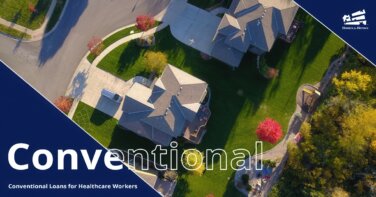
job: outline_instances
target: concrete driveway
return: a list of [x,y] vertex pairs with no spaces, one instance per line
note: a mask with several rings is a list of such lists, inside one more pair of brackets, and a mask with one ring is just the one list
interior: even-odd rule
[[[122,108],[124,97],[129,89],[133,85],[133,80],[125,81],[116,77],[115,76],[96,67],[91,65],[88,61],[84,60],[83,61],[75,73],[73,78],[69,86],[66,94],[85,103],[86,104],[103,112],[116,119],[120,119],[122,112]],[[118,94],[123,97],[122,103],[117,103],[101,95],[101,90],[106,89]]]
[[177,39],[182,42],[200,51],[210,55],[213,47],[212,41],[216,32],[216,30],[221,20],[221,18],[209,12],[191,5],[183,0],[172,0],[163,19],[163,21],[168,23],[170,26],[172,35]]

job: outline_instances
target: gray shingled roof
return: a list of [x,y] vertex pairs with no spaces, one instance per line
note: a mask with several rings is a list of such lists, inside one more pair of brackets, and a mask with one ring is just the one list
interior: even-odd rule
[[192,121],[195,117],[201,102],[206,95],[207,83],[175,67],[168,65],[160,77],[151,89],[138,83],[134,83],[125,97],[123,108],[123,114],[119,121],[120,125],[130,130],[159,144],[166,145],[171,141],[172,137],[177,137],[182,135],[187,126],[187,122]]
[[[270,51],[279,34],[286,34],[294,18],[298,8],[293,2],[284,0],[233,0],[233,1],[227,13],[223,17],[219,26],[214,40],[215,44],[212,52],[212,56],[232,66],[237,67],[240,62],[235,58],[242,56],[237,53],[245,53],[251,47],[255,47],[262,51],[266,52]],[[233,49],[230,54],[225,54],[230,50],[219,49],[216,47],[223,47],[226,45]]]

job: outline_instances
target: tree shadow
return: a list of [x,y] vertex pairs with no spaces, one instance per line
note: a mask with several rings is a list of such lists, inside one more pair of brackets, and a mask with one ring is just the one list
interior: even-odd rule
[[95,108],[90,118],[90,122],[98,126],[101,125],[108,120],[112,119],[112,117],[96,109]]
[[82,98],[83,92],[85,88],[87,85],[88,72],[89,71],[85,70],[77,73],[73,80],[70,94],[68,95],[73,98],[80,99]]
[[142,148],[148,151],[150,151],[154,149],[155,148],[155,144],[151,141],[145,138],[139,136],[132,132],[122,128],[118,125],[114,128],[114,129],[112,133],[111,141],[109,145],[109,148],[115,148],[123,150],[134,149]]
[[329,38],[331,32],[306,13],[300,10],[297,17],[304,21],[305,24],[300,35],[297,36],[296,41],[297,48],[307,52],[298,54],[304,55],[302,58],[302,65],[299,65],[300,70],[300,74],[297,80],[298,83],[302,77],[307,66],[315,59],[322,49],[324,45]]
[[62,16],[61,21],[57,25],[57,29],[49,35],[43,38],[41,42],[41,49],[39,53],[39,66],[44,65],[48,60],[52,58],[63,45],[65,40],[72,29],[75,26],[84,10],[85,10],[88,4],[88,0],[82,0],[78,1],[68,1],[67,8],[66,7],[67,12]]
[[21,10],[18,10],[16,14],[14,16],[11,21],[12,25],[10,26],[14,26],[20,18],[21,16]]
[[227,184],[225,192],[223,195],[223,197],[245,197],[243,196],[245,195],[240,192],[239,192],[235,186],[234,180],[235,174],[235,170],[231,175],[231,176]]
[[[327,29],[313,19],[313,18],[303,11],[299,11],[295,19],[302,21],[305,25],[299,30],[295,39],[291,44],[285,42],[281,40],[277,40],[272,49],[269,53],[265,54],[265,58],[268,66],[273,67],[279,69],[279,76],[273,79],[271,88],[269,93],[268,98],[272,98],[280,87],[280,77],[286,68],[287,69],[294,70],[295,75],[291,76],[291,79],[296,83],[289,89],[293,90],[298,89],[301,83],[302,78],[306,70],[309,65],[314,66],[312,63],[319,54],[327,41],[329,39],[330,33]],[[292,94],[296,94],[293,91]]]
[[175,188],[174,195],[172,196],[177,197],[184,197],[191,192],[191,190],[189,186],[189,184],[186,179],[181,179],[183,178],[179,179]]
[[120,74],[127,71],[132,65],[135,65],[136,60],[141,56],[144,54],[145,50],[144,48],[138,46],[136,40],[133,40],[128,43],[127,47],[123,50],[119,60],[118,63],[119,66],[117,72]]

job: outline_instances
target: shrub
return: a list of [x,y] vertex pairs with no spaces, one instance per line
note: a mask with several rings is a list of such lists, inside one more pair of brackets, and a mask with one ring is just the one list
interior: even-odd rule
[[166,170],[163,175],[163,178],[170,181],[174,181],[177,180],[178,176],[177,172],[172,170]]
[[66,114],[68,114],[71,108],[73,103],[73,99],[68,97],[62,96],[60,97],[54,102],[55,106],[65,113]]

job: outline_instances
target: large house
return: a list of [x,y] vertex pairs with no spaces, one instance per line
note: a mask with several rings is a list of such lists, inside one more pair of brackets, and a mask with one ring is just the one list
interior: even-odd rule
[[227,12],[224,15],[219,25],[216,33],[213,39],[214,45],[211,55],[212,56],[229,65],[235,67],[239,66],[240,63],[244,54],[248,51],[259,55],[270,51],[276,39],[280,36],[287,35],[299,7],[291,0],[233,0],[231,5]]
[[[192,143],[199,144],[206,130],[205,126],[208,120],[210,113],[207,103],[208,84],[201,80],[171,65],[167,65],[164,70],[160,78],[156,79],[151,85],[145,85],[135,82],[125,96],[123,107],[123,113],[119,121],[120,126],[152,141],[157,144],[168,146],[172,139],[182,136]],[[206,100],[206,104],[202,103]]]

